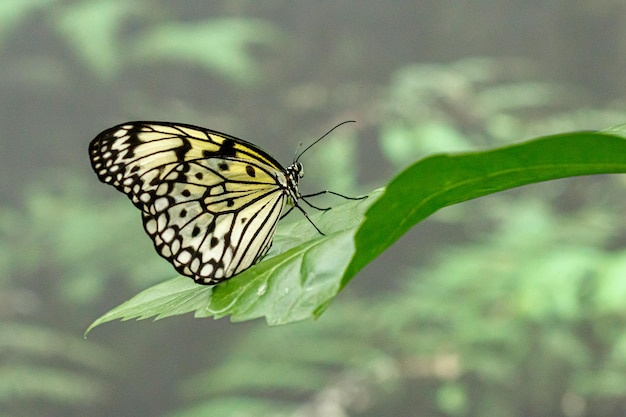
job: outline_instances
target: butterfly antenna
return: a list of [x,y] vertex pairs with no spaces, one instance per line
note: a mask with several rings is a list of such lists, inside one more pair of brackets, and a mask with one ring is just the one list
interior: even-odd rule
[[294,162],[297,162],[302,155],[308,150],[327,136],[333,131],[339,127],[345,124],[350,123],[354,123],[357,121],[351,120],[347,120],[349,121],[345,121],[338,124],[332,128],[322,136],[309,145],[303,150],[298,154],[297,153],[294,159]]

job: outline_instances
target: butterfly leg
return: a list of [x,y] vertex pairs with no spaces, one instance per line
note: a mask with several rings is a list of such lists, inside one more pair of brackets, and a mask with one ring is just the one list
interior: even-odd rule
[[[298,208],[299,212],[300,210],[304,216],[322,236],[326,236],[325,235],[315,224],[310,218],[306,212],[300,205],[296,204],[295,204],[289,208],[280,218],[280,220],[281,220],[291,212],[294,208]],[[312,207],[316,208],[317,207],[311,206]],[[324,209],[319,209],[322,210],[326,210]],[[310,205],[308,202],[306,203]]]
[[287,215],[291,213],[291,212],[294,208],[296,206],[292,206],[283,214],[282,214],[279,220],[281,220],[287,216]]
[[309,207],[322,211],[326,211],[331,209],[331,207],[323,208],[314,205],[307,200],[307,198],[313,197],[325,194],[330,194],[341,197],[348,200],[360,200],[365,199],[369,196],[355,197],[351,197],[335,192],[328,190],[324,190],[322,191],[306,195],[302,195],[301,198]]
[[324,190],[319,192],[311,194],[300,196],[298,200],[281,216],[281,220],[291,212],[295,208],[302,212],[305,217],[322,236],[326,236],[315,224],[310,218],[306,212],[298,203],[296,202],[300,200],[307,204],[311,208],[322,211],[327,211],[331,209],[331,207],[326,207],[324,208],[316,206],[306,200],[306,198],[318,196],[324,194],[332,194],[343,198],[349,200],[361,200],[366,198],[369,196],[355,197],[351,197],[328,190]]

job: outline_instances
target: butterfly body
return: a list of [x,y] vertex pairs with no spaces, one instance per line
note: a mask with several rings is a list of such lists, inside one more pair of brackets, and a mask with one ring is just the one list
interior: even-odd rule
[[216,284],[241,272],[260,260],[269,250],[277,223],[286,204],[296,204],[300,196],[297,183],[302,176],[302,165],[297,161],[285,168],[262,149],[246,141],[218,132],[190,125],[161,122],[128,122],[108,129],[98,135],[88,146],[92,166],[101,181],[110,184],[127,195],[136,207],[141,210],[144,228],[153,241],[158,253],[173,264],[177,271],[202,284]]

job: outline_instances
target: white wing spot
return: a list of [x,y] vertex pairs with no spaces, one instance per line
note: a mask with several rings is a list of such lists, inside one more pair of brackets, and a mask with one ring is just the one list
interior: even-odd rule
[[166,214],[162,214],[158,216],[157,220],[158,224],[157,226],[158,230],[164,230],[168,223],[167,215]]
[[183,264],[187,264],[191,259],[192,258],[192,254],[187,250],[183,250],[177,257],[177,260]]
[[164,197],[157,199],[154,203],[154,207],[157,212],[163,211],[165,209],[169,207],[168,199]]
[[171,249],[174,254],[179,252],[181,246],[180,244],[180,240],[177,239],[173,241],[171,245]]
[[200,267],[200,261],[198,258],[194,258],[189,266],[192,271],[197,272]]
[[213,265],[209,264],[205,264],[205,265],[200,271],[198,275],[203,276],[211,276],[211,274],[214,268]]
[[155,234],[157,230],[157,224],[155,220],[154,219],[150,219],[145,223],[145,227],[148,233],[151,234]]
[[173,228],[169,228],[165,230],[161,235],[164,242],[170,243],[175,236],[175,232]]

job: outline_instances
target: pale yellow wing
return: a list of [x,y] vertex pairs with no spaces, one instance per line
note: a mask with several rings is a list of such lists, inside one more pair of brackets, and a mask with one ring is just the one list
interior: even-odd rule
[[213,284],[229,278],[256,263],[269,249],[278,220],[290,193],[284,168],[263,150],[247,142],[221,133],[193,126],[156,122],[131,122],[116,126],[101,133],[90,144],[90,155],[93,168],[101,181],[112,185],[127,195],[142,212],[144,227],[160,255],[172,263],[178,272],[204,284]]

